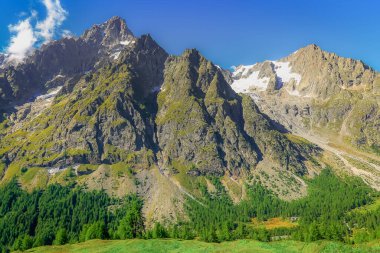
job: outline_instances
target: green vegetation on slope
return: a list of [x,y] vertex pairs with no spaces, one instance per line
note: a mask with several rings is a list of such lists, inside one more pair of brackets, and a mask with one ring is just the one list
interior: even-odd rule
[[104,239],[109,238],[120,239],[141,237],[144,231],[143,220],[141,211],[142,207],[142,201],[134,195],[127,196],[123,199],[112,198],[102,191],[87,192],[82,189],[67,186],[53,185],[48,186],[46,190],[36,190],[31,193],[24,192],[18,185],[16,180],[12,180],[9,184],[0,189],[0,249],[5,250],[9,249],[18,250],[24,250],[33,247],[54,244],[62,244],[93,239]]
[[[352,222],[351,226],[346,225],[349,218],[347,212],[355,208],[371,203],[376,195],[373,191],[357,178],[349,178],[341,179],[335,176],[332,171],[327,169],[314,179],[309,182],[309,195],[302,199],[290,202],[282,201],[260,185],[256,184],[248,186],[248,199],[235,206],[225,193],[223,187],[216,177],[213,181],[217,189],[217,193],[210,193],[204,188],[204,206],[189,199],[188,212],[192,226],[202,240],[215,242],[243,238],[249,238],[267,241],[276,236],[285,236],[304,241],[314,241],[323,239],[350,242],[356,228],[359,224]],[[251,228],[247,223],[254,217],[261,221],[280,216],[285,217],[294,217],[300,226],[270,230]],[[376,209],[373,213],[372,223],[360,225],[372,231],[379,229],[378,217],[380,213],[380,209]],[[367,239],[380,238],[376,233]]]
[[[309,196],[296,201],[288,202],[279,199],[259,184],[254,183],[246,186],[248,190],[248,198],[236,205],[232,202],[219,178],[214,176],[205,177],[214,186],[212,191],[203,184],[198,185],[201,196],[198,202],[189,199],[185,206],[190,221],[183,221],[166,227],[156,222],[151,230],[145,229],[142,211],[143,201],[134,195],[119,199],[110,197],[103,191],[88,191],[70,184],[64,186],[51,184],[44,190],[36,190],[30,193],[21,189],[15,179],[0,189],[0,246],[4,249],[21,250],[44,245],[72,243],[81,242],[93,239],[162,238],[192,239],[196,238],[208,242],[220,242],[241,239],[253,239],[266,242],[290,238],[310,242],[324,239],[352,243],[360,243],[380,238],[380,208],[372,203],[378,196],[357,178],[338,178],[328,169],[309,182]],[[275,217],[294,218],[298,221],[295,226],[280,226],[269,229],[264,226],[253,226],[252,218],[259,222],[276,220]],[[371,208],[359,208],[371,203]]]
[[4,183],[8,182],[15,176],[19,176],[22,167],[58,167],[62,165],[62,161],[69,159],[74,163],[82,164],[86,163],[95,164],[111,164],[126,161],[130,155],[137,151],[150,153],[148,137],[144,137],[150,132],[148,118],[151,102],[141,101],[134,97],[134,77],[129,65],[121,64],[116,66],[108,65],[91,74],[86,75],[80,79],[72,89],[55,98],[52,105],[28,121],[23,123],[20,129],[13,131],[13,122],[6,120],[0,123],[0,157],[4,158],[5,163],[0,165],[0,180]]

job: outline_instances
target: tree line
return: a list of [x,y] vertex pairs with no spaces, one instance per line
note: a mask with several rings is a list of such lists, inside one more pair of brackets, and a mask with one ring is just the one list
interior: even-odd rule
[[[350,243],[359,241],[355,236],[366,237],[360,241],[378,238],[380,238],[380,207],[373,211],[365,214],[349,211],[371,203],[380,196],[358,178],[347,177],[339,178],[329,169],[325,169],[316,177],[308,182],[308,195],[301,199],[289,202],[281,200],[270,191],[259,184],[248,185],[248,199],[234,205],[217,178],[212,179],[218,190],[216,193],[208,193],[206,187],[202,188],[204,206],[190,199],[187,206],[190,222],[195,233],[203,240],[216,242],[241,238],[249,238],[267,241],[271,238],[281,236],[303,241],[314,241],[323,239],[340,241]],[[267,230],[253,227],[250,221],[254,217],[262,221],[270,218],[279,217],[287,218],[296,216],[298,225],[297,227]],[[359,228],[365,232],[357,233]]]
[[[308,182],[308,196],[301,199],[289,202],[281,200],[270,191],[259,184],[247,185],[248,197],[237,205],[233,203],[218,177],[209,177],[215,187],[216,191],[210,193],[204,185],[198,185],[203,195],[202,205],[191,199],[186,200],[185,207],[189,219],[165,226],[156,222],[150,230],[145,227],[142,211],[143,201],[136,195],[128,195],[123,198],[111,197],[103,191],[88,191],[76,186],[49,185],[46,189],[29,193],[21,189],[16,179],[0,188],[0,246],[3,252],[11,250],[21,250],[44,245],[72,243],[95,239],[162,238],[200,239],[209,242],[218,242],[245,238],[263,241],[269,241],[274,238],[290,238],[303,241],[312,241],[324,239],[355,243],[359,243],[380,237],[380,206],[370,211],[362,212],[350,211],[370,203],[380,196],[357,178],[339,178],[329,168]],[[293,217],[298,217],[298,226],[289,228],[266,229],[253,226],[251,222],[252,217],[262,221],[276,217]]]

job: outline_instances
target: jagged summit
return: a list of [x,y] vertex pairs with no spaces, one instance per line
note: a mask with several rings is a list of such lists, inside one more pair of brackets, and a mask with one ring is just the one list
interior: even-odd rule
[[125,20],[117,16],[115,16],[100,25],[95,25],[91,28],[85,31],[81,37],[87,42],[93,42],[91,43],[101,44],[105,46],[113,45],[119,43],[127,43],[130,39],[134,38],[134,36],[127,26]]
[[316,44],[311,44],[307,45],[301,48],[296,51],[297,53],[300,52],[311,52],[322,51],[321,47]]

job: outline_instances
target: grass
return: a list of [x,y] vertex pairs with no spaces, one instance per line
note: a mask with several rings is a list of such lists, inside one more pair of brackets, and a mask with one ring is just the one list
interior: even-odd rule
[[35,188],[40,189],[46,187],[48,180],[48,174],[46,169],[44,168],[32,167],[27,169],[27,171],[20,176],[20,180],[21,184],[24,188],[25,189],[30,192]]
[[196,176],[198,177],[190,176],[186,173],[194,168],[196,168],[194,164],[192,164],[180,159],[177,159],[173,160],[171,165],[173,170],[177,173],[172,177],[179,182],[182,187],[186,189],[186,191],[190,192],[197,197],[202,198],[202,195],[200,191],[200,186],[202,185],[206,185],[206,181],[204,177],[202,176]]
[[273,218],[266,220],[268,221],[258,221],[256,218],[252,219],[252,223],[254,227],[258,227],[258,228],[262,227],[267,229],[269,230],[279,228],[292,228],[298,226],[298,224],[287,219],[279,218],[281,217],[275,217],[277,218]]
[[374,203],[363,206],[352,210],[352,212],[361,212],[359,213],[373,212],[379,209],[380,207],[380,197],[378,198],[374,201]]
[[312,143],[304,138],[293,134],[286,133],[285,136],[291,141],[297,144],[301,144],[312,145]]
[[124,252],[133,253],[142,252],[147,253],[151,252],[158,253],[164,252],[179,253],[197,253],[226,252],[237,252],[242,253],[246,252],[265,253],[273,252],[278,253],[289,253],[293,252],[314,253],[318,252],[329,253],[349,252],[353,253],[380,252],[380,241],[375,241],[370,243],[352,246],[336,242],[321,241],[310,243],[306,243],[294,241],[283,241],[267,243],[251,240],[242,240],[219,243],[209,243],[193,240],[185,241],[169,239],[163,239],[147,240],[135,239],[133,240],[93,240],[82,243],[62,246],[46,246],[28,250],[27,252],[46,253],[70,252],[77,253],[102,253],[107,252],[118,253]]

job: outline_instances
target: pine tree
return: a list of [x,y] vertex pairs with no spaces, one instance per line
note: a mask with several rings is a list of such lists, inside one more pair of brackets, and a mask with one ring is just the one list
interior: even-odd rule
[[53,243],[53,244],[58,245],[62,245],[67,243],[68,242],[68,238],[67,234],[66,229],[62,228],[58,230],[56,234],[55,239]]
[[154,225],[152,233],[152,236],[154,239],[159,238],[166,238],[168,235],[166,229],[158,222],[157,221]]
[[142,212],[142,202],[136,197],[138,196],[132,196],[128,202],[127,211],[125,217],[121,220],[117,230],[117,233],[120,239],[124,239],[131,238],[141,237],[144,231],[144,226]]

